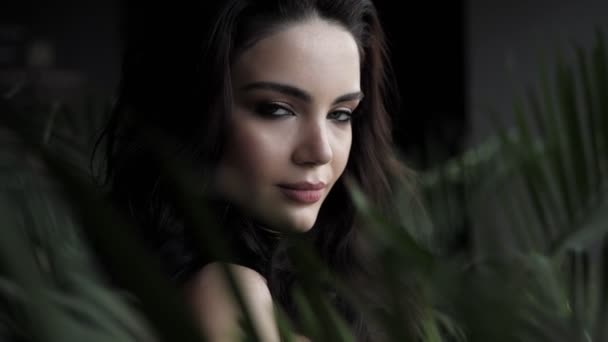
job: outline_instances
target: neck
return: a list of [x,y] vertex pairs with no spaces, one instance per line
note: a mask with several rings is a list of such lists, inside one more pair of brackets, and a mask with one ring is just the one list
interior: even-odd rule
[[220,226],[226,237],[232,245],[233,250],[230,252],[242,262],[261,264],[268,263],[279,243],[284,239],[284,233],[270,228],[265,225],[261,224],[232,204],[226,201],[214,201],[210,203],[214,211],[217,215]]

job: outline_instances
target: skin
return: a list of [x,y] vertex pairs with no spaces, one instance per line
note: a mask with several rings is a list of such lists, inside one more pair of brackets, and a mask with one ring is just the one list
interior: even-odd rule
[[[349,116],[360,103],[360,63],[357,45],[352,35],[340,26],[314,17],[303,22],[293,23],[262,39],[241,55],[234,63],[232,73],[234,97],[233,110],[230,114],[226,149],[217,171],[217,192],[275,231],[305,232],[314,225],[323,201],[346,167],[352,143],[352,130]],[[187,292],[193,303],[196,316],[211,341],[232,341],[238,332],[239,311],[218,264],[211,264],[204,267],[187,286]],[[265,341],[279,341],[278,330],[272,312],[272,299],[265,279],[253,270],[241,266],[231,265],[249,307],[254,314],[256,328]],[[305,204],[289,199],[277,185],[303,181],[326,183],[320,201]],[[275,85],[288,85],[291,92]],[[298,341],[308,341],[305,337],[298,336]]]
[[[220,264],[212,263],[203,268],[187,288],[190,300],[194,305],[195,314],[209,341],[237,341],[242,340],[241,332],[236,323],[241,315],[236,300],[232,294]],[[249,309],[258,333],[264,342],[280,341],[278,330],[273,315],[273,304],[270,292],[264,278],[256,272],[248,268],[238,265],[230,264],[229,268],[240,286],[239,290],[246,302]]]
[[[349,117],[360,101],[360,79],[358,47],[352,35],[340,26],[318,19],[311,19],[305,22],[291,25],[278,32],[259,41],[239,57],[233,67],[232,78],[234,97],[233,110],[230,116],[226,149],[217,171],[218,193],[273,230],[278,231],[304,232],[312,228],[325,198],[346,167],[352,143],[352,131]],[[299,182],[324,182],[326,186],[319,201],[305,204],[289,199],[278,185]],[[287,91],[276,85],[287,86],[298,91]]]

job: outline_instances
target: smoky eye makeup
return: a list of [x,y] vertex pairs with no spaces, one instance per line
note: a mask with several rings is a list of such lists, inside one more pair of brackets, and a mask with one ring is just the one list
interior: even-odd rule
[[360,109],[360,103],[356,103],[353,107],[350,106],[337,108],[328,114],[328,118],[329,118],[339,123],[349,123],[352,121],[357,119],[360,115],[361,110]]
[[[265,96],[258,96],[251,94],[254,96],[245,96],[241,99],[244,106],[248,107],[251,113],[259,117],[267,119],[276,119],[285,118],[298,115],[298,111],[290,103],[283,100]],[[329,110],[326,114],[327,119],[339,124],[343,124],[350,123],[353,118],[356,118],[359,111],[359,100],[357,103],[340,105]],[[299,110],[305,110],[303,107]]]
[[288,105],[275,102],[259,102],[254,105],[254,112],[259,115],[265,117],[271,118],[275,118],[287,116],[291,116],[295,115],[294,110],[290,109]]
[[[294,110],[287,104],[276,102],[259,102],[254,105],[253,108],[254,113],[265,118],[274,119],[296,115]],[[340,124],[344,124],[349,123],[352,119],[355,112],[347,108],[342,108],[340,109],[332,110],[327,115],[328,119]]]
[[335,121],[339,123],[346,123],[351,121],[353,114],[353,112],[349,110],[343,109],[338,109],[340,110],[335,110],[331,112],[328,114],[328,118]]

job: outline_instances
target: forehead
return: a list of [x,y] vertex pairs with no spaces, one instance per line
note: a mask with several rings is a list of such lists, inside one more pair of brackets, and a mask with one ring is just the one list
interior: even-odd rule
[[360,90],[360,65],[358,47],[354,37],[344,28],[336,24],[320,19],[311,19],[306,21],[287,25],[270,35],[260,40],[250,48],[242,53],[234,63],[232,71],[233,83],[237,86],[256,81],[265,81],[276,82],[293,85],[309,91],[314,95],[320,96],[324,94],[334,96],[334,94]]

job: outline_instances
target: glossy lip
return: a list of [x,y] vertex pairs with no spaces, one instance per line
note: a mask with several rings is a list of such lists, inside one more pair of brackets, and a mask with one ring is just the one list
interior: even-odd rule
[[280,184],[278,185],[284,195],[288,198],[296,202],[307,204],[311,204],[316,202],[320,200],[323,194],[326,184],[322,182],[315,183],[305,182],[298,182],[300,183]]
[[300,190],[320,190],[326,187],[326,184],[322,182],[318,182],[314,183],[310,182],[299,182],[297,183],[287,183],[279,184],[280,187],[289,189]]

